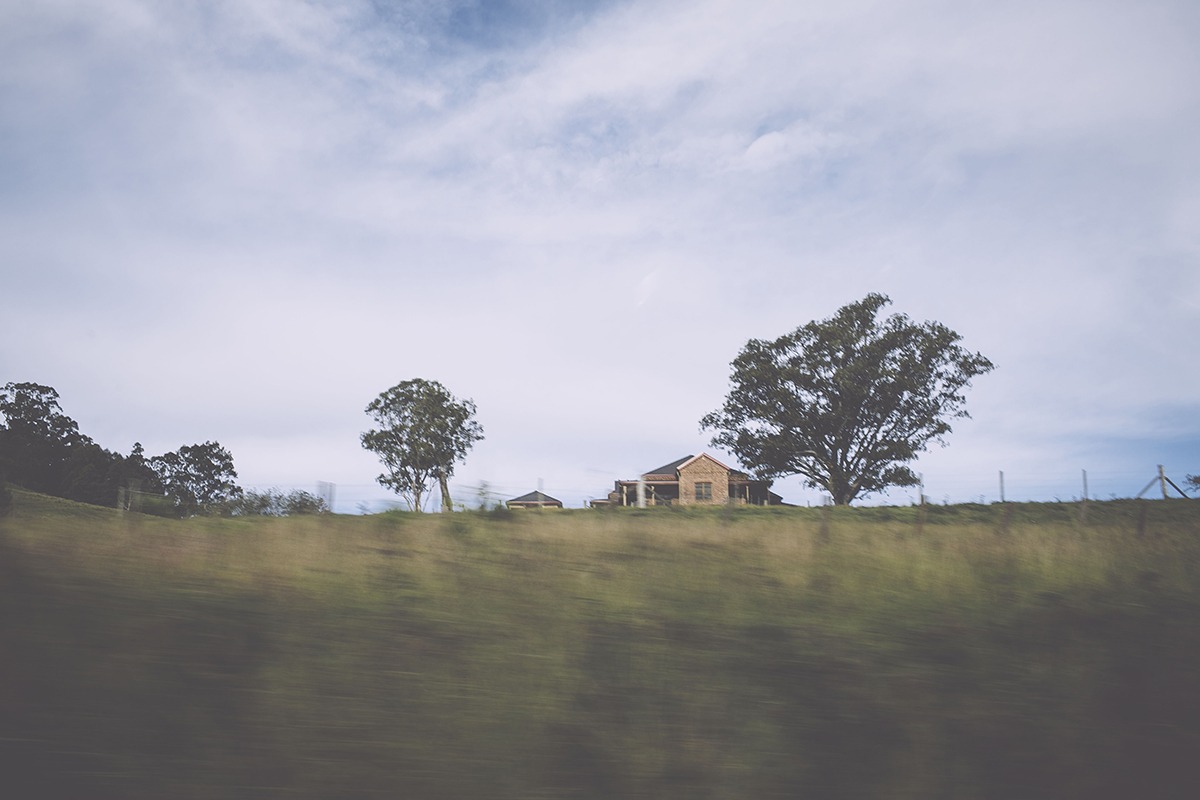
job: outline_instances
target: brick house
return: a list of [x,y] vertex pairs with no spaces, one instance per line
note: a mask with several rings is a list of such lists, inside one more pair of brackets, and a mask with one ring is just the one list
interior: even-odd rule
[[646,505],[720,505],[728,502],[740,505],[782,505],[782,497],[770,491],[771,481],[753,480],[745,473],[733,470],[706,454],[687,456],[641,475],[639,479],[616,481],[612,492],[604,499],[591,501],[593,507],[606,505],[637,506],[639,484],[643,485]]

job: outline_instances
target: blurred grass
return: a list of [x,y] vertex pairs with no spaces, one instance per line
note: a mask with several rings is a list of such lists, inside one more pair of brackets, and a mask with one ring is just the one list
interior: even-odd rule
[[13,491],[13,511],[0,522],[0,770],[17,797],[210,798],[271,797],[557,798],[616,797],[1168,798],[1200,796],[1200,505],[1186,500],[1092,502],[1081,525],[1078,503],[829,509],[753,508],[459,513],[454,515],[166,520]]

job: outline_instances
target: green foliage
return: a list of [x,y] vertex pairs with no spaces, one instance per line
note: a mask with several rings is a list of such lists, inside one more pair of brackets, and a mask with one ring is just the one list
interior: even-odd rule
[[413,511],[423,511],[423,499],[430,490],[433,480],[441,480],[444,504],[449,505],[445,483],[453,474],[455,463],[463,458],[475,442],[483,439],[483,429],[474,419],[476,408],[470,399],[459,401],[440,383],[420,378],[402,382],[382,393],[367,406],[366,412],[379,427],[361,434],[362,445],[381,459],[386,471],[377,478],[378,482],[403,497]]
[[90,440],[78,432],[78,424],[63,413],[58,402],[59,394],[52,387],[31,383],[9,383],[0,390],[0,413],[5,416],[7,431],[25,438],[43,441],[65,447]]
[[971,354],[957,344],[961,336],[937,322],[914,323],[899,313],[880,321],[875,316],[890,299],[872,293],[861,301],[842,307],[831,319],[811,322],[774,341],[750,340],[733,362],[732,389],[722,408],[703,417],[701,428],[717,431],[711,443],[730,452],[762,478],[801,474],[809,486],[828,490],[837,506],[892,486],[917,485],[917,477],[904,463],[915,459],[931,440],[941,441],[951,430],[949,420],[968,416],[962,391],[973,377],[989,372],[994,365],[979,353]]
[[236,498],[243,491],[232,481],[237,477],[231,453],[214,440],[201,445],[183,446],[179,450],[149,459],[148,464],[166,495],[172,499],[182,516],[220,511],[227,502]]
[[[1089,525],[1057,514],[1071,504],[928,508],[943,517],[921,529],[913,508],[850,508],[822,509],[740,508],[520,514],[466,513],[448,520],[401,512],[369,517],[152,519],[14,491],[16,510],[0,524],[0,767],[13,796],[157,798],[331,797],[508,798],[963,798],[1101,800],[1193,798],[1200,778],[1200,683],[1200,507],[1187,500],[1089,504]],[[1144,527],[1128,512],[1147,509]]]
[[4,425],[0,427],[0,474],[34,491],[60,494],[66,482],[67,464],[78,451],[92,445],[91,439],[79,433],[77,423],[63,413],[58,402],[59,395],[54,388],[33,383],[9,383],[0,390],[0,413],[4,419]]
[[181,510],[172,499],[164,495],[151,493],[144,494],[135,493],[129,502],[129,510],[134,512],[162,518],[176,519],[180,518],[182,514]]
[[243,492],[226,503],[227,510],[234,516],[265,516],[280,517],[327,513],[331,512],[325,499],[302,490],[295,490],[285,493],[278,489],[272,488],[264,491],[249,490]]
[[156,478],[143,457],[140,443],[136,444],[129,457],[108,451],[80,432],[77,423],[62,413],[56,389],[32,383],[8,383],[0,392],[0,412],[7,423],[0,427],[0,476],[29,489],[84,502],[113,506],[123,490],[131,498],[134,492],[158,491]]

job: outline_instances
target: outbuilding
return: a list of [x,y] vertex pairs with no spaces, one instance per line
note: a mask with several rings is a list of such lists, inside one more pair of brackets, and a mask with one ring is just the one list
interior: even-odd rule
[[563,508],[563,502],[547,495],[540,491],[534,491],[513,499],[507,500],[505,504],[507,508],[511,509],[520,508],[532,509],[545,508]]

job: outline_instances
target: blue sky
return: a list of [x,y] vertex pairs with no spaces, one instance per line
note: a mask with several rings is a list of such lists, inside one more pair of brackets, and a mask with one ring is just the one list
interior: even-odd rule
[[[647,468],[709,448],[697,420],[723,401],[732,358],[748,338],[774,338],[876,290],[891,296],[894,310],[947,324],[998,365],[968,393],[972,417],[916,464],[935,500],[996,499],[1002,469],[1012,498],[1067,499],[1080,493],[1083,468],[1094,496],[1134,494],[1162,462],[1173,477],[1200,472],[1200,80],[1200,7],[1188,2],[517,3],[52,1],[0,7],[0,379],[55,385],[67,412],[102,445],[125,452],[140,440],[152,454],[215,438],[232,450],[245,487],[339,485],[339,511],[386,500],[373,457],[358,446],[369,400],[406,378],[429,377],[477,403],[487,437],[458,469],[452,488],[466,500],[481,480],[512,497],[538,485],[572,506]],[[790,502],[816,501],[818,493],[789,478],[776,487]]]

